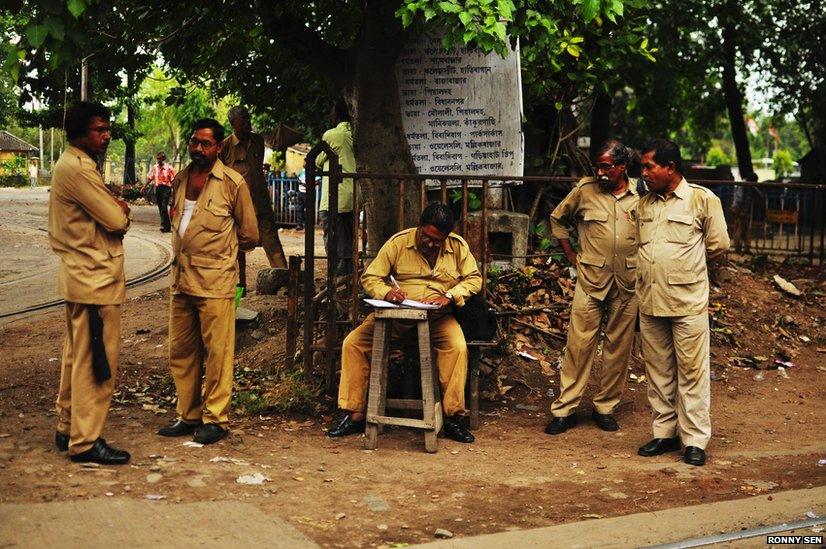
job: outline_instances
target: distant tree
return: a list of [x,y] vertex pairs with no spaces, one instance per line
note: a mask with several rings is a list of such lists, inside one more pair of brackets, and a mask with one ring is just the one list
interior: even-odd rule
[[713,145],[708,151],[706,155],[705,162],[706,165],[717,167],[723,165],[731,165],[732,162],[730,157],[726,153],[719,145]]
[[791,174],[794,169],[794,161],[792,155],[788,150],[782,149],[778,149],[773,156],[773,167],[776,179],[782,178]]

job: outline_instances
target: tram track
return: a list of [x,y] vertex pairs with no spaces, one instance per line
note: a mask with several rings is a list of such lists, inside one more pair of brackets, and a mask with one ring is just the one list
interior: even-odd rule
[[[155,239],[142,236],[132,235],[137,239],[141,241],[155,246],[164,256],[163,262],[152,270],[127,280],[125,284],[127,288],[135,288],[158,280],[168,274],[172,265],[173,257],[171,246],[161,242]],[[67,301],[64,299],[56,299],[38,304],[25,307],[17,310],[5,312],[0,312],[0,319],[5,319],[36,312],[47,310],[64,305]],[[23,278],[6,283],[6,285],[22,281]]]

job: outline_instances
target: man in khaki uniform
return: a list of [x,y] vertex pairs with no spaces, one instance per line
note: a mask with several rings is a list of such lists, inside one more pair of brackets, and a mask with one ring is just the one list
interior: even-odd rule
[[[551,213],[552,234],[558,239],[569,261],[576,266],[578,273],[560,379],[560,395],[551,405],[552,419],[545,429],[546,434],[557,435],[573,427],[579,422],[575,412],[585,390],[598,345],[603,315],[607,315],[603,345],[603,362],[599,389],[593,399],[592,418],[600,429],[613,432],[620,428],[612,414],[619,403],[626,379],[637,313],[637,302],[634,290],[636,274],[636,247],[634,215],[639,198],[636,191],[636,180],[629,180],[625,172],[630,156],[626,147],[617,141],[608,141],[601,148],[595,160],[594,171],[597,178],[585,177]],[[576,225],[581,250],[577,256],[570,245],[568,226]]]
[[[263,172],[264,142],[261,135],[251,131],[250,115],[246,108],[239,106],[230,108],[229,120],[234,132],[224,140],[220,156],[222,162],[240,174],[246,182],[254,205],[261,245],[264,249],[271,268],[283,269],[282,284],[287,280],[287,262],[275,223],[275,218],[271,200]],[[239,266],[239,285],[246,288],[246,266],[244,253],[238,256]]]
[[[169,362],[177,392],[177,420],[157,432],[163,436],[180,436],[195,433],[194,441],[204,444],[214,443],[227,435],[228,415],[231,399],[235,337],[235,319],[234,298],[238,275],[236,259],[239,251],[253,249],[258,239],[258,226],[248,188],[241,176],[218,159],[223,133],[223,127],[212,118],[196,121],[188,146],[192,162],[174,178],[172,218],[174,260],[172,274],[169,335]],[[205,371],[203,386],[201,379],[202,366]]]
[[111,137],[109,113],[101,104],[82,102],[69,109],[66,118],[66,134],[70,143],[55,165],[49,203],[49,237],[51,246],[60,259],[58,290],[66,300],[66,319],[67,333],[62,354],[60,386],[56,404],[58,419],[55,442],[59,450],[68,452],[72,461],[108,464],[125,464],[131,459],[128,452],[111,447],[100,437],[108,412],[119,364],[120,346],[120,306],[125,300],[124,261],[122,239],[129,226],[128,205],[114,197],[104,184],[95,159],[107,150]]
[[[422,212],[418,227],[401,231],[389,239],[382,247],[361,278],[364,289],[372,298],[400,303],[407,298],[448,308],[451,304],[461,307],[467,298],[481,291],[482,278],[467,243],[459,236],[451,232],[454,226],[454,216],[447,206],[433,203]],[[466,415],[464,399],[467,370],[467,348],[462,329],[446,308],[444,314],[430,320],[431,341],[435,351],[446,421],[444,431],[449,438],[464,443],[474,442],[474,436],[453,417]],[[366,402],[370,364],[366,355],[372,351],[373,314],[345,338],[342,348],[342,367],[338,398],[339,407],[348,412],[327,434],[333,438],[364,431]],[[399,337],[414,326],[408,323],[394,322],[392,337]]]
[[637,290],[640,312],[640,331],[649,384],[648,396],[653,412],[653,440],[639,448],[638,455],[651,456],[679,450],[681,441],[685,447],[684,462],[700,466],[706,461],[705,448],[711,436],[710,413],[710,344],[708,314],[709,282],[706,260],[720,257],[729,248],[729,239],[720,200],[707,188],[687,183],[682,174],[681,158],[678,146],[668,140],[656,139],[645,145],[642,154],[643,176],[651,192],[640,200],[637,211],[638,271]]

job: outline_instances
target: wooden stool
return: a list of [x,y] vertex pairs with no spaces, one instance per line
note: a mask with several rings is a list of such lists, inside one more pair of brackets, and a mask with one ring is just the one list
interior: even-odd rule
[[[374,313],[373,345],[365,433],[365,449],[373,449],[377,448],[377,436],[382,425],[396,425],[415,428],[424,430],[425,448],[427,452],[432,453],[438,450],[437,436],[443,425],[442,405],[438,385],[435,381],[433,360],[431,355],[430,334],[428,319],[428,311],[416,309],[377,309]],[[422,399],[386,399],[389,345],[392,332],[391,325],[393,320],[414,321],[416,325],[419,352],[422,395]],[[385,415],[387,408],[396,409],[411,409],[422,410],[424,419],[417,419]]]

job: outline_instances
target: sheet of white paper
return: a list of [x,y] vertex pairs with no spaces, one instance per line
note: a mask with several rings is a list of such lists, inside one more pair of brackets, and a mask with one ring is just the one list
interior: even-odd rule
[[370,305],[377,308],[407,308],[433,310],[439,309],[439,306],[432,304],[427,304],[413,300],[405,300],[400,304],[395,304],[384,300],[372,299],[364,299],[365,302]]

